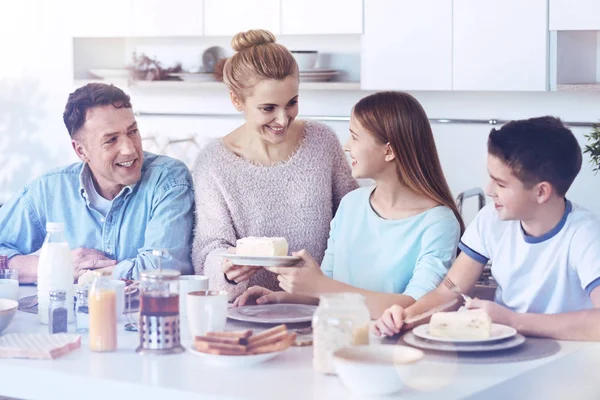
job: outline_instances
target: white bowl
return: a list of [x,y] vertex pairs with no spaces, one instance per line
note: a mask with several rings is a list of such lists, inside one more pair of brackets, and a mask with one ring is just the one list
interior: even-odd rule
[[395,345],[366,345],[340,349],[333,353],[333,359],[336,372],[343,383],[354,392],[364,395],[383,395],[395,393],[404,387],[403,377],[409,376],[411,368],[425,355],[422,351],[411,347]]
[[299,71],[308,71],[314,69],[318,58],[318,51],[291,51],[292,54],[298,65]]
[[0,333],[5,329],[6,329],[12,320],[18,308],[18,302],[14,300],[8,299],[0,299]]

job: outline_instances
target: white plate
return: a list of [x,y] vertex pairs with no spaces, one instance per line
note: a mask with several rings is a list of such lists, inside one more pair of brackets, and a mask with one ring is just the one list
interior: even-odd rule
[[222,255],[224,258],[228,259],[235,265],[259,266],[268,267],[288,267],[297,265],[301,259],[299,257],[287,256],[275,256],[271,257],[257,256],[248,256],[233,254],[229,254],[227,253]]
[[310,322],[317,306],[301,304],[269,304],[265,305],[256,305],[237,307],[233,307],[228,310],[228,318],[235,320],[247,322],[276,324]]
[[420,338],[437,342],[450,343],[481,343],[492,342],[509,338],[515,336],[517,333],[516,329],[508,326],[493,323],[490,338],[484,339],[463,339],[433,336],[429,334],[429,324],[420,325],[413,329],[414,335]]
[[131,72],[127,69],[90,69],[89,72],[97,77],[105,79],[110,78],[128,78],[131,76]]
[[524,343],[526,339],[523,335],[517,334],[507,339],[492,342],[460,343],[450,343],[434,341],[423,339],[416,336],[413,331],[402,336],[402,338],[406,344],[423,349],[440,351],[461,352],[476,352],[495,351],[509,349],[516,347]]
[[196,82],[205,82],[218,81],[213,73],[169,73],[169,76],[181,78],[183,81]]
[[268,353],[252,355],[241,355],[237,356],[233,355],[218,355],[203,353],[198,351],[191,346],[189,348],[190,353],[203,358],[205,362],[214,365],[233,367],[240,367],[254,365],[271,359],[282,353],[284,350]]

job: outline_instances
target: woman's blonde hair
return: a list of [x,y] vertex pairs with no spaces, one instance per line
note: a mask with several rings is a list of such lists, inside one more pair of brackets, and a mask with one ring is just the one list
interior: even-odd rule
[[354,106],[353,115],[366,130],[382,143],[389,143],[395,155],[397,174],[400,182],[413,191],[428,197],[438,203],[448,207],[452,210],[460,224],[461,234],[465,231],[464,223],[451,194],[450,190],[442,170],[429,120],[421,104],[412,96],[403,92],[388,91],[372,94],[362,99]]
[[[285,47],[276,43],[276,38],[271,32],[264,30],[248,30],[250,31],[237,33],[233,38],[231,43],[232,47],[237,53],[222,63],[222,79],[229,89],[242,100],[248,96],[253,86],[264,79],[283,80],[289,76],[298,76],[298,66],[290,51]],[[215,71],[219,75],[219,67]]]

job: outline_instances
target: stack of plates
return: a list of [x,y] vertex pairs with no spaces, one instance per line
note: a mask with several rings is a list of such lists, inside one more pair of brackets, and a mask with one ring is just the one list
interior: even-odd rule
[[175,77],[179,78],[184,81],[195,82],[205,82],[218,81],[213,73],[200,72],[202,73],[169,73],[169,77]]
[[299,71],[299,77],[301,82],[323,82],[330,81],[334,77],[339,74],[339,70],[323,69],[313,69],[311,70]]
[[449,338],[432,336],[429,332],[429,324],[424,324],[415,328],[410,332],[403,336],[403,339],[407,344],[424,349],[440,351],[465,352],[482,352],[504,350],[513,348],[519,346],[525,342],[525,337],[517,333],[515,329],[511,327],[499,324],[492,324],[492,332],[490,338],[485,339]]

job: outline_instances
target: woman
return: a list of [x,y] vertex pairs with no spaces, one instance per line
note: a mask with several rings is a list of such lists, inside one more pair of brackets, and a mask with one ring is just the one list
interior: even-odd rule
[[292,268],[268,268],[279,275],[280,286],[285,292],[275,293],[260,287],[252,287],[236,301],[235,305],[242,305],[253,299],[259,304],[274,302],[289,302],[318,303],[319,294],[339,292],[356,292],[364,295],[372,317],[376,318],[392,304],[410,305],[441,282],[455,256],[459,238],[464,226],[442,171],[427,115],[417,100],[407,93],[395,92],[380,92],[364,98],[354,106],[350,123],[351,136],[343,148],[350,153],[352,161],[352,175],[356,178],[370,178],[376,181],[375,187],[361,188],[345,196],[332,223],[326,253],[320,268],[317,260],[311,256],[310,250],[303,250],[293,254],[302,258],[304,265]]
[[235,266],[221,256],[225,252],[235,252],[236,239],[251,236],[286,237],[291,249],[307,249],[318,261],[322,260],[326,246],[329,224],[343,196],[357,187],[339,141],[331,129],[322,124],[297,120],[298,110],[298,67],[290,52],[284,47],[275,43],[275,37],[267,31],[253,30],[235,35],[231,46],[238,52],[224,63],[223,79],[229,88],[232,102],[237,110],[244,113],[245,123],[223,138],[210,144],[200,153],[194,170],[196,205],[196,224],[192,255],[192,259],[196,273],[208,276],[211,289],[228,290],[232,301],[250,285],[260,285],[273,290],[279,289],[276,275],[260,267]]

